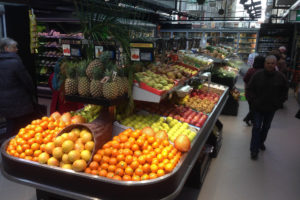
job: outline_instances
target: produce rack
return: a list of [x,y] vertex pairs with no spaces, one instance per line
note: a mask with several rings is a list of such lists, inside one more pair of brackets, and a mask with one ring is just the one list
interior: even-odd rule
[[[5,141],[1,148],[2,161],[1,170],[3,175],[10,180],[37,188],[37,194],[43,191],[47,193],[63,196],[65,198],[86,200],[97,199],[128,199],[132,200],[137,199],[174,199],[181,191],[187,179],[199,157],[206,142],[211,133],[214,126],[227,100],[229,91],[228,87],[226,87],[218,102],[204,124],[195,137],[192,145],[190,151],[184,154],[178,164],[171,173],[155,179],[136,182],[132,181],[126,182],[113,180],[97,176],[84,173],[77,173],[73,171],[36,163],[11,156],[6,153],[6,148],[8,144],[9,140]],[[206,170],[208,169],[208,165],[206,165]]]

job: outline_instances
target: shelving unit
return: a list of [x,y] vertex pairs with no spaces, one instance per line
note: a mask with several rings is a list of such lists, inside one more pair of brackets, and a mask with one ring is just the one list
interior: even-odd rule
[[294,30],[294,26],[290,24],[262,24],[259,33],[257,53],[261,55],[266,56],[269,52],[273,50],[277,50],[281,46],[285,46],[287,50],[287,57],[290,57],[292,47]]
[[[197,38],[201,39],[205,36],[208,42],[209,42],[213,45],[217,45],[221,44],[225,46],[228,46],[236,50],[240,57],[245,61],[248,59],[249,54],[256,50],[257,46],[258,29],[239,29],[235,30],[231,29],[224,29],[220,30],[216,29],[161,29],[161,34],[164,39],[168,39],[181,36],[185,37],[189,39],[193,38]],[[186,47],[192,47],[188,44]],[[198,48],[201,46],[195,47],[193,44],[194,48]],[[191,42],[188,39],[188,43]]]

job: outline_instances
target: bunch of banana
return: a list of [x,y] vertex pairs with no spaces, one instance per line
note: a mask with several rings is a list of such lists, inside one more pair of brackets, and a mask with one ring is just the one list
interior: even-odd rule
[[87,122],[91,122],[93,121],[99,116],[102,106],[90,104],[87,105],[82,109],[76,111],[71,112],[72,115],[80,115],[85,118]]

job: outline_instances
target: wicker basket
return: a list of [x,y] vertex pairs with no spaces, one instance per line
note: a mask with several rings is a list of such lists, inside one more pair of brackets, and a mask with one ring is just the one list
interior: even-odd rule
[[90,123],[74,124],[72,124],[68,126],[61,130],[59,134],[56,136],[60,136],[64,133],[70,132],[72,129],[77,128],[82,129],[86,129],[92,133],[93,137],[94,144],[95,144],[92,152],[92,156],[90,160],[88,161],[88,165],[92,160],[92,158],[96,151],[101,147],[107,142],[112,139],[112,130],[113,120],[112,116],[108,111],[108,110],[103,109],[97,119]]

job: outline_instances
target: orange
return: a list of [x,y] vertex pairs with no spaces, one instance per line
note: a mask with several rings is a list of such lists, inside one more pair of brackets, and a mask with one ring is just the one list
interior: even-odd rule
[[135,151],[134,152],[134,156],[137,157],[141,156],[142,154],[143,153],[139,150]]
[[115,174],[113,178],[115,180],[122,180],[121,176]]
[[143,165],[144,163],[145,165],[146,160],[145,156],[142,155],[138,157],[138,160],[139,164]]
[[165,173],[163,169],[158,169],[157,172],[157,176],[159,177],[165,175]]
[[139,139],[138,138],[136,142],[140,147],[144,144],[145,140],[140,138]]
[[99,176],[103,176],[106,177],[107,175],[107,171],[103,169],[102,168],[99,172]]
[[112,148],[117,149],[121,148],[120,147],[120,145],[118,141],[113,140],[111,143]]
[[130,177],[133,173],[133,169],[130,167],[126,167],[125,169],[125,173],[126,175],[130,175]]
[[123,148],[127,149],[131,149],[132,145],[132,143],[128,141],[124,143],[124,147]]
[[133,157],[131,155],[127,155],[125,159],[125,161],[129,166],[133,161]]
[[117,141],[119,144],[120,140],[119,136],[114,136],[113,139],[113,141]]
[[158,166],[155,164],[151,164],[151,167],[150,165],[151,172],[156,173],[158,170]]
[[155,137],[151,136],[150,137],[149,136],[147,140],[149,144],[151,144],[155,142],[156,141]]
[[131,137],[129,137],[128,139],[128,143],[129,142],[133,144],[135,143],[135,138]]
[[137,139],[141,134],[141,130],[136,130],[132,132],[131,135],[132,137]]
[[40,149],[40,145],[38,143],[34,143],[31,145],[31,149],[35,151],[35,150],[39,150]]
[[133,144],[131,148],[132,151],[135,151],[139,150],[139,145],[137,144]]
[[102,148],[104,149],[112,147],[111,146],[111,142],[108,142],[104,144]]
[[111,158],[107,156],[103,156],[101,162],[102,163],[108,163],[110,159]]
[[118,162],[123,161],[125,160],[125,156],[122,154],[118,154],[120,155],[116,155],[118,156],[116,157]]
[[157,177],[156,173],[150,173],[149,175],[149,179],[153,179],[157,178]]
[[123,181],[131,181],[131,176],[129,175],[124,175],[122,178]]
[[152,164],[158,164],[159,162],[157,158],[153,158],[152,160]]
[[139,168],[136,169],[134,173],[135,175],[142,176],[144,172],[143,173],[143,169],[139,167]]
[[144,174],[141,176],[141,180],[149,180],[150,178],[148,174]]
[[134,168],[134,170],[139,167],[139,162],[138,161],[134,161],[130,164],[130,168],[131,166],[133,170]]
[[91,174],[96,175],[98,175],[98,170],[93,170],[92,169]]
[[99,154],[95,154],[93,157],[93,160],[97,162],[100,162],[102,158],[103,157]]
[[117,163],[117,158],[112,157],[111,159],[110,157],[109,164],[112,165],[116,165]]
[[122,168],[118,168],[115,170],[115,174],[121,176],[121,178],[124,174],[124,170]]
[[111,156],[112,152],[113,151],[109,148],[107,148],[104,150],[104,154],[107,156]]
[[90,169],[93,170],[97,170],[99,166],[98,162],[94,161],[92,161],[89,166]]
[[174,167],[175,166],[171,163],[167,163],[167,165],[166,163],[164,168],[166,173],[169,173],[173,171]]
[[[22,146],[18,145],[16,148],[16,150],[18,153],[22,153],[23,151],[23,150]],[[9,148],[8,150],[10,150]]]
[[140,181],[140,176],[137,175],[133,175],[132,177],[132,181]]
[[159,163],[158,165],[158,169],[164,169],[165,168],[165,164],[163,163]]
[[101,165],[101,169],[103,170],[107,170],[109,166],[108,163],[104,163],[102,164]]
[[107,172],[115,172],[116,168],[116,166],[114,165],[109,165],[107,170],[109,171]]
[[114,177],[114,173],[112,172],[108,172],[106,176],[108,178],[112,179]]
[[39,150],[35,150],[33,155],[34,157],[38,157],[42,152],[42,151],[38,149]]
[[147,164],[144,164],[142,168],[144,173],[150,173],[151,171],[150,164],[146,163]]
[[116,157],[120,154],[119,153],[118,149],[112,149],[112,153],[111,156]]
[[87,173],[91,174],[91,170],[92,171],[89,167],[87,167],[84,172]]
[[[120,137],[120,141],[123,143],[124,143],[128,140],[128,136],[123,134],[118,137]],[[123,131],[123,133],[124,133],[124,132]]]
[[130,155],[134,154],[133,153],[130,149],[125,149],[124,148],[123,153],[125,156]]
[[28,156],[34,155],[33,154],[33,150],[31,149],[26,149],[25,151],[25,155]]
[[127,167],[127,163],[124,161],[120,161],[117,165],[118,169],[119,168],[125,169]]

